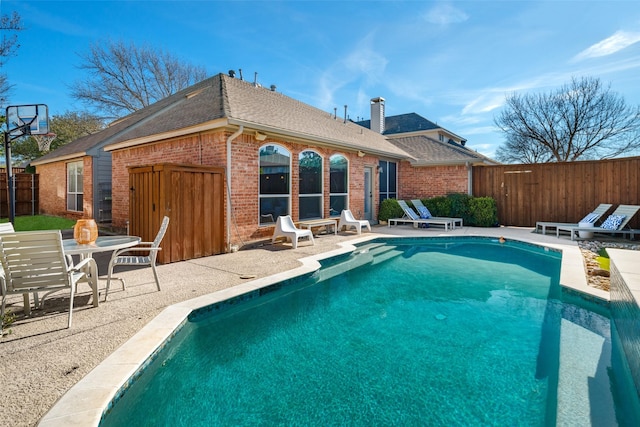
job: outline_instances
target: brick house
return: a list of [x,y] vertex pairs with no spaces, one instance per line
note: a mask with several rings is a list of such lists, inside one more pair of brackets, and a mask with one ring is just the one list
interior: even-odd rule
[[[271,236],[276,217],[287,213],[297,220],[339,216],[342,209],[349,208],[357,217],[376,221],[379,202],[385,198],[410,198],[471,191],[471,165],[495,163],[452,139],[455,135],[447,131],[450,141],[443,142],[433,137],[433,129],[413,129],[411,120],[401,120],[400,132],[384,132],[384,125],[373,130],[364,125],[300,102],[271,89],[223,74],[218,74],[113,123],[101,132],[81,138],[32,162],[40,176],[40,207],[42,213],[73,217],[106,217],[116,229],[127,225],[130,205],[129,173],[131,167],[169,163],[221,167],[225,169],[226,193],[223,200],[226,232],[225,247]],[[384,124],[384,113],[376,99],[372,100],[372,114],[383,114],[380,122]],[[415,120],[417,115],[406,115]],[[425,118],[414,123],[425,123]]]

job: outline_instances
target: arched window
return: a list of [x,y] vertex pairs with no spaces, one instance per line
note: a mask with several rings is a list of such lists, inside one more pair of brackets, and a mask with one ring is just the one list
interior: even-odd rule
[[343,209],[348,209],[348,159],[339,153],[330,157],[330,216],[339,216]]
[[260,184],[259,188],[260,224],[274,224],[278,216],[290,214],[290,180],[291,154],[286,148],[272,144],[262,146],[259,150],[259,166]]
[[322,182],[323,168],[323,158],[316,152],[307,150],[299,153],[299,220],[306,219],[323,218],[323,186]]

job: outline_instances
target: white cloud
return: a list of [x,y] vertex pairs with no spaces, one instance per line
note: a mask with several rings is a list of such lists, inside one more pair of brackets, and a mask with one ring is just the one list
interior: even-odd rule
[[430,23],[440,25],[446,25],[464,22],[470,17],[463,11],[456,8],[449,4],[439,4],[432,8],[424,14],[424,19]]
[[[351,50],[328,66],[322,73],[318,82],[317,97],[320,108],[333,108],[336,104],[335,94],[340,91],[344,91],[349,85],[356,83],[357,87],[353,89],[353,93],[359,102],[367,88],[383,80],[388,61],[386,57],[374,49],[374,34],[369,34],[353,46]],[[355,113],[359,110],[355,108],[351,111]],[[341,107],[346,102],[340,102]]]
[[611,36],[595,44],[584,50],[574,57],[572,61],[578,61],[610,55],[626,48],[636,43],[640,42],[640,32],[633,32],[619,31]]

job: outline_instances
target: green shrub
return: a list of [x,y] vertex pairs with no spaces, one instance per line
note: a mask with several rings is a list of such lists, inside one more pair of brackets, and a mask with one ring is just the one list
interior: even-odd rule
[[451,210],[451,200],[444,196],[439,196],[423,200],[422,200],[424,205],[426,206],[434,217],[449,217]]
[[495,200],[490,197],[477,197],[471,199],[469,205],[471,215],[471,219],[468,225],[483,227],[490,227],[498,225],[497,206]]
[[473,222],[470,205],[470,201],[474,198],[468,194],[458,193],[452,193],[447,195],[447,197],[450,202],[450,210],[448,215],[445,216],[458,218],[462,218],[464,224],[470,224]]
[[381,202],[380,207],[378,214],[378,221],[387,221],[391,218],[401,218],[403,215],[403,210],[399,205],[396,199],[386,199]]

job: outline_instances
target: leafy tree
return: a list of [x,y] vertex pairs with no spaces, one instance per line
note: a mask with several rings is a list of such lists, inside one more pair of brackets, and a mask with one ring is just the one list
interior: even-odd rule
[[[15,55],[19,47],[17,35],[15,32],[23,30],[21,19],[18,13],[14,11],[11,15],[4,14],[0,15],[0,29],[2,32],[2,36],[0,40],[0,69],[3,66],[8,58]],[[4,107],[6,105],[11,86],[8,81],[6,74],[0,72],[0,107]],[[5,35],[10,32],[9,36]]]
[[[87,112],[71,112],[67,111],[62,115],[55,115],[50,118],[49,123],[50,132],[57,134],[55,138],[51,143],[50,150],[54,150],[83,136],[92,134],[104,129],[105,125],[103,119]],[[20,161],[28,161],[33,160],[43,155],[38,146],[37,141],[32,135],[15,140],[12,144],[11,151],[13,157]]]
[[89,71],[89,78],[83,81],[77,81],[71,86],[72,97],[115,118],[136,111],[206,78],[206,72],[204,68],[184,63],[169,53],[146,46],[140,47],[122,42],[115,42],[94,43],[87,54],[81,56],[82,62],[79,68]]
[[554,92],[543,94],[512,94],[506,98],[506,109],[494,120],[505,135],[507,142],[499,148],[496,154],[498,160],[506,162],[536,163],[558,161],[573,161],[583,159],[600,159],[611,158],[630,153],[640,148],[640,106],[633,107],[626,104],[623,97],[602,85],[599,79],[591,78],[572,79],[570,84],[564,86]]

